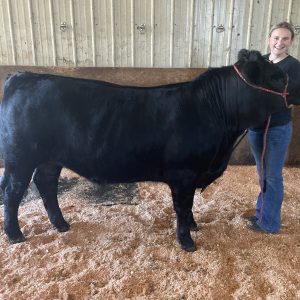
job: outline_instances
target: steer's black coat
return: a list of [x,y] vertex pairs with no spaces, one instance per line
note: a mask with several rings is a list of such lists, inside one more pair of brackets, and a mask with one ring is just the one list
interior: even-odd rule
[[[147,181],[159,181],[167,183],[171,188],[174,205],[177,216],[177,236],[182,248],[192,252],[196,247],[190,235],[190,230],[196,230],[196,225],[192,213],[193,198],[196,187],[204,188],[223,173],[227,165],[236,138],[247,128],[265,120],[269,114],[284,108],[284,103],[282,97],[269,94],[247,86],[237,75],[232,66],[210,70],[193,81],[163,86],[142,88],[116,85],[104,82],[30,73],[19,73],[7,79],[4,90],[4,98],[1,106],[0,125],[1,150],[5,163],[5,173],[1,183],[4,194],[4,229],[11,243],[25,240],[18,225],[17,215],[19,204],[32,176],[42,197],[51,222],[60,231],[67,231],[69,226],[64,219],[57,202],[57,182],[62,167],[66,167],[95,182],[104,183]],[[239,53],[238,67],[247,79],[253,83],[278,91],[283,91],[286,81],[286,76],[280,69],[264,60],[258,52],[244,50]]]

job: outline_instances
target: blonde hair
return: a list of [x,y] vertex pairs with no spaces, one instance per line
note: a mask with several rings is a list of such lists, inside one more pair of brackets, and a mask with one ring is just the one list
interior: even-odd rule
[[272,32],[276,29],[283,28],[288,29],[291,33],[291,38],[293,41],[294,37],[295,34],[294,33],[293,25],[288,22],[284,21],[285,22],[281,22],[272,27],[269,33],[269,37],[271,37]]

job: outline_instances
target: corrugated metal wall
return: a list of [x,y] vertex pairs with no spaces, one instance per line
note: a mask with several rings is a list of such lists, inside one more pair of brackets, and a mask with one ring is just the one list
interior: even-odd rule
[[[300,25],[300,0],[136,0],[0,0],[0,65],[65,66],[69,67],[80,66],[115,67],[202,67],[226,65],[235,62],[238,50],[242,48],[258,49],[263,52],[267,52],[267,32],[272,25],[283,20],[291,21],[295,25]],[[300,50],[299,35],[296,35],[292,54],[300,59]]]

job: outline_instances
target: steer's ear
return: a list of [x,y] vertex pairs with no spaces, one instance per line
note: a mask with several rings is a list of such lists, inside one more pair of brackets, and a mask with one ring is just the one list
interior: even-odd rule
[[241,61],[245,62],[252,61],[257,61],[262,58],[262,57],[259,51],[254,50],[250,51],[246,49],[243,49],[239,51],[238,56],[238,60]]
[[238,60],[241,61],[246,61],[248,60],[250,51],[249,51],[246,49],[241,49],[238,54]]
[[260,83],[261,81],[261,75],[260,64],[257,62],[262,59],[262,57],[259,51],[255,51],[255,50],[250,51],[245,49],[243,49],[239,51],[238,57],[240,64],[241,62],[242,69],[241,69],[251,83],[256,84]]
[[250,51],[249,57],[249,61],[257,61],[263,58],[262,57],[262,56],[260,52],[258,51],[252,50],[254,51]]

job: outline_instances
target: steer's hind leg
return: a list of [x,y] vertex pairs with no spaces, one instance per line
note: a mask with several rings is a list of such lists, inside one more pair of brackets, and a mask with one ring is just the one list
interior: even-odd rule
[[5,164],[5,171],[4,175],[1,179],[1,188],[4,194],[4,231],[8,238],[11,243],[17,243],[26,240],[21,231],[18,220],[18,211],[20,203],[27,188],[31,179],[32,174],[34,170],[27,168],[23,165],[22,167],[16,167]]
[[35,171],[33,178],[33,180],[37,187],[43,200],[44,205],[48,215],[50,221],[54,227],[58,229],[58,231],[63,232],[69,230],[69,224],[65,220],[59,207],[57,196],[58,186],[58,181],[62,167],[58,165],[48,163],[50,164],[45,164],[38,167]]
[[195,244],[190,235],[190,230],[196,229],[197,225],[194,220],[192,212],[193,201],[195,190],[195,188],[190,186],[188,187],[179,184],[170,186],[172,194],[174,208],[176,213],[177,219],[177,228],[176,230],[178,242],[183,250],[191,252],[196,250]]

